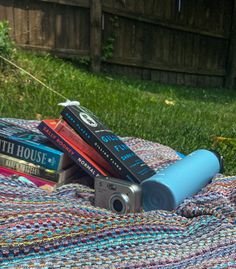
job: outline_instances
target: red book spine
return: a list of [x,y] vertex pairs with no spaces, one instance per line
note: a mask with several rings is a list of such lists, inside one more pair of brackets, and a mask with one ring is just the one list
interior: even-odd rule
[[117,174],[109,163],[92,147],[88,144],[63,120],[59,120],[55,128],[55,130],[57,133],[62,135],[67,138],[68,141],[72,144],[78,148],[83,152],[90,158],[100,166],[102,167],[112,175],[117,177]]
[[5,176],[11,176],[16,175],[24,177],[33,183],[37,186],[40,187],[46,185],[54,186],[57,183],[47,180],[32,176],[15,170],[3,167],[0,166],[0,174],[1,174]]
[[43,134],[47,136],[49,140],[53,143],[61,150],[69,155],[73,161],[81,167],[88,174],[92,177],[103,176],[109,176],[109,174],[105,170],[100,167],[88,156],[83,152],[75,145],[70,142],[65,135],[59,133],[56,129],[57,123],[58,125],[58,120],[44,120],[39,124],[38,128]]

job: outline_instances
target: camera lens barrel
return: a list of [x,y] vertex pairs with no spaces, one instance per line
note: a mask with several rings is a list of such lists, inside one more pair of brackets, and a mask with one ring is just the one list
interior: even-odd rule
[[110,198],[109,203],[109,207],[112,212],[119,213],[127,213],[129,209],[129,198],[126,194],[122,193],[114,193]]

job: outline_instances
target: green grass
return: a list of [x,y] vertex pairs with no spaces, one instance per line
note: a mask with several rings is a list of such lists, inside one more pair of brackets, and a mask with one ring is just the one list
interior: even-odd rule
[[[16,62],[45,83],[71,100],[79,100],[81,104],[91,110],[118,135],[139,137],[167,145],[186,154],[200,148],[210,148],[218,150],[225,158],[226,175],[236,174],[235,157],[236,146],[219,143],[214,143],[213,137],[220,136],[236,138],[236,90],[196,88],[165,85],[152,82],[135,80],[103,74],[99,75],[94,75],[67,62],[48,56],[38,56],[24,52],[18,52]],[[42,118],[58,118],[62,108],[56,105],[65,100],[50,92],[21,72],[14,69],[6,74],[0,74],[0,116],[31,119]],[[172,101],[173,105],[167,102]]]

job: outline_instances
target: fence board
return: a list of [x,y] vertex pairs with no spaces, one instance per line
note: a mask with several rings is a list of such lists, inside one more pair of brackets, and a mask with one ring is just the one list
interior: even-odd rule
[[43,37],[43,42],[44,46],[48,47],[52,49],[55,48],[55,43],[56,35],[55,31],[56,27],[55,20],[55,8],[56,10],[55,4],[51,3],[47,4],[44,5],[42,9],[43,9],[44,15],[42,23]]
[[102,11],[101,0],[91,0],[90,15],[91,13],[90,22],[90,41],[91,39],[90,47],[91,65],[92,69],[95,73],[100,71],[101,59],[102,39],[101,41],[102,35],[102,31],[101,27],[102,23],[101,24],[102,16]]
[[148,23],[161,26],[162,27],[177,30],[186,32],[195,33],[203,35],[210,36],[218,38],[226,39],[229,37],[224,33],[216,33],[205,30],[189,27],[188,25],[186,26],[178,25],[173,23],[160,20],[151,18],[145,18],[141,16],[134,15],[131,13],[126,12],[128,11],[122,11],[116,10],[106,7],[104,8],[104,12],[122,17],[128,18],[132,20],[136,20],[141,22]]
[[112,59],[106,60],[107,63],[114,64],[118,64],[124,66],[130,66],[143,68],[156,69],[165,71],[170,72],[178,72],[190,74],[197,74],[213,76],[225,76],[225,71],[224,69],[212,70],[208,70],[200,69],[200,68],[197,70],[193,68],[187,68],[175,66],[164,65],[156,63],[154,66],[154,64],[146,63],[144,65],[143,61],[140,61],[140,62],[130,59],[126,59],[126,61],[115,58],[117,59]]
[[147,80],[151,80],[151,71],[148,69],[142,69],[143,73],[142,71],[142,79]]
[[149,62],[152,60],[152,53],[154,53],[154,48],[153,31],[153,27],[148,27],[147,24],[143,24],[143,27],[140,32],[141,32],[137,38],[137,43],[140,44],[139,49],[139,50],[142,55],[140,55],[140,58],[142,58],[144,63]]
[[145,2],[148,2],[144,0],[138,0],[140,1],[135,1],[135,10],[136,14],[138,14],[143,15],[144,14],[145,6]]
[[168,75],[168,83],[173,84],[177,84],[177,77],[175,72],[169,72]]
[[78,49],[83,50],[85,51],[90,49],[90,13],[89,9],[78,9],[76,15],[75,13],[76,22],[78,23],[79,27],[77,27],[76,32],[76,38],[79,38],[80,40]]
[[15,31],[14,24],[14,13],[13,4],[13,0],[7,0],[8,4],[9,5],[7,5],[2,9],[4,10],[5,8],[5,18],[3,19],[7,19],[11,28],[11,37],[14,38]]
[[155,1],[156,0],[148,0],[150,1],[145,1],[144,10],[144,16],[147,17],[153,17],[153,9]]
[[29,44],[37,46],[43,46],[44,41],[43,34],[43,29],[42,24],[45,18],[44,17],[44,13],[41,7],[40,3],[34,2],[32,2],[28,13],[29,19],[29,30],[28,28],[29,34]]
[[227,64],[226,67],[227,74],[226,79],[226,86],[231,88],[233,87],[235,83],[236,67],[236,56],[235,52],[236,48],[236,0],[234,0],[234,3],[232,11],[232,16],[231,35],[229,41],[229,46],[228,53],[226,61]]
[[15,30],[15,41],[19,44],[28,44],[29,42],[29,34],[28,15],[28,2],[27,0],[23,0],[14,4],[14,26],[13,26]]
[[40,2],[44,2],[53,3],[60,4],[68,6],[72,6],[87,7],[87,8],[90,7],[89,0],[40,0]]

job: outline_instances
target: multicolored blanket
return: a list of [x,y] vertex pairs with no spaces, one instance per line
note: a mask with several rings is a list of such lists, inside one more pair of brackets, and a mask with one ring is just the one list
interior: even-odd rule
[[[79,184],[69,184],[60,187],[50,194],[39,188],[16,179],[11,179],[0,175],[0,268],[38,268],[42,269],[51,268],[236,268],[236,203],[236,177],[226,177],[219,175],[198,194],[186,200],[173,212],[161,211],[154,211],[136,214],[118,215],[93,206],[94,190]],[[159,144],[133,138],[124,138],[125,142],[135,151],[150,165],[157,170],[167,164],[176,161],[178,157],[173,149]],[[22,125],[35,128],[37,122],[17,121]]]

